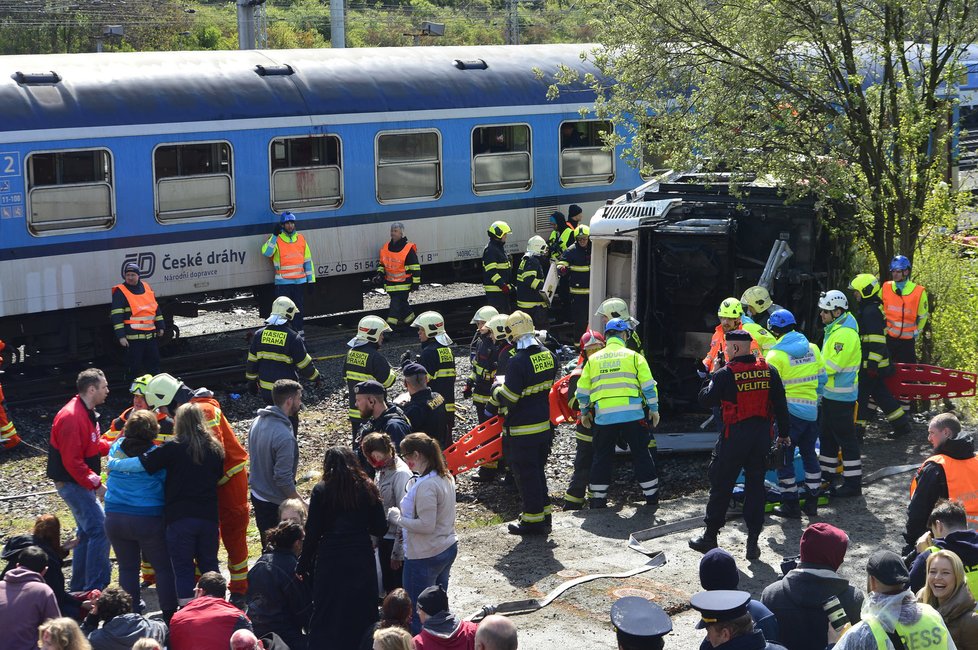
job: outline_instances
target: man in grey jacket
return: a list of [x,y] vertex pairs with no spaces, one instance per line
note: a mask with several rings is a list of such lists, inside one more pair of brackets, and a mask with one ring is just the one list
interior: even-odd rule
[[297,440],[294,436],[290,418],[297,416],[302,406],[302,387],[296,380],[280,379],[273,384],[272,395],[273,405],[259,409],[248,434],[248,445],[250,460],[250,493],[263,549],[266,542],[265,531],[278,524],[278,508],[282,501],[291,498],[301,498],[296,489],[296,477],[299,453]]

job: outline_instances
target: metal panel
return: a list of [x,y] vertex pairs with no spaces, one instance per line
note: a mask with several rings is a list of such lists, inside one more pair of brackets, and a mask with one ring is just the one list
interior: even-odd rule
[[421,198],[436,198],[440,194],[439,181],[439,165],[435,163],[417,163],[413,164],[393,165],[382,166],[377,169],[378,197],[382,201]]
[[204,217],[221,217],[230,216],[232,208],[231,179],[229,175],[219,174],[216,175],[168,178],[157,181],[159,221],[165,221]]
[[109,228],[114,220],[111,201],[111,186],[105,183],[95,184],[39,187],[32,190],[30,194],[30,228],[36,232],[97,227]]

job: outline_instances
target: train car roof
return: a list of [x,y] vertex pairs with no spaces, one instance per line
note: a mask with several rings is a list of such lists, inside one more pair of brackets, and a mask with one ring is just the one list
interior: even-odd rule
[[595,45],[565,45],[369,48],[241,51],[158,52],[0,56],[0,106],[4,106],[0,132],[182,122],[200,122],[322,115],[422,111],[500,106],[516,107],[548,104],[568,110],[593,102],[594,94],[582,81],[562,91],[556,100],[547,100],[546,91],[560,65],[586,73],[598,73],[592,64],[582,61],[580,55]]

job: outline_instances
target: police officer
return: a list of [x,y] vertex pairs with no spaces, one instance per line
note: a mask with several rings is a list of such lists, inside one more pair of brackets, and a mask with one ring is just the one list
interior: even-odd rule
[[[309,381],[320,381],[320,375],[305,347],[304,342],[288,324],[296,316],[298,309],[292,300],[282,295],[274,300],[270,316],[266,320],[267,326],[256,331],[252,338],[246,366],[246,379],[250,382],[250,389],[260,394],[266,405],[272,405],[272,389],[276,381],[280,379],[298,380],[300,374]],[[290,417],[294,434],[298,434],[298,415]]]
[[[779,374],[762,359],[751,354],[752,336],[744,330],[734,330],[726,333],[726,365],[713,374],[699,394],[700,405],[721,409],[724,427],[715,447],[708,472],[711,487],[704,520],[707,528],[703,534],[689,541],[689,547],[702,553],[717,547],[717,533],[724,526],[733,488],[741,469],[745,474],[745,497],[743,513],[748,533],[746,559],[753,560],[760,558],[758,539],[764,523],[765,493],[764,485],[765,459],[772,443],[772,426],[775,421],[779,432],[788,432],[790,427],[784,387]],[[778,443],[788,443],[787,437],[782,437]]]
[[528,240],[526,252],[519,262],[516,279],[516,302],[517,308],[528,313],[538,327],[546,327],[548,320],[548,302],[542,291],[546,276],[541,260],[546,259],[547,251],[547,245],[541,236],[535,235]]
[[903,255],[895,255],[890,264],[891,281],[884,283],[881,292],[881,299],[885,310],[887,343],[892,361],[896,363],[917,363],[915,344],[929,319],[929,303],[926,288],[909,280],[911,265],[909,259]]
[[[438,312],[428,311],[419,315],[411,326],[417,328],[421,345],[421,351],[416,361],[427,369],[431,389],[443,397],[448,417],[447,426],[449,439],[455,422],[455,393],[456,371],[454,354],[451,348],[453,341],[446,332],[443,318]],[[402,367],[413,359],[412,352],[405,352],[401,359]]]
[[520,535],[549,533],[551,509],[545,471],[545,464],[551,448],[553,435],[549,409],[549,391],[556,377],[557,363],[555,356],[538,341],[531,317],[524,312],[516,311],[508,317],[506,323],[507,335],[518,350],[508,365],[504,383],[494,389],[488,407],[491,412],[500,412],[505,419],[503,438],[503,453],[512,470],[522,501],[522,511],[517,522],[508,524],[509,533]]
[[316,282],[315,268],[309,247],[303,235],[296,231],[296,216],[288,211],[281,214],[279,223],[272,234],[261,247],[262,255],[271,259],[275,270],[274,286],[276,296],[288,296],[297,306],[298,312],[292,325],[300,337],[304,337],[304,297],[306,285]]
[[607,506],[607,493],[612,477],[612,463],[615,443],[621,435],[631,451],[634,472],[648,504],[654,507],[658,506],[658,479],[655,465],[649,450],[650,429],[658,426],[659,418],[656,384],[645,358],[626,347],[625,340],[630,336],[630,326],[624,318],[614,318],[605,325],[606,346],[587,360],[577,385],[576,396],[580,405],[582,422],[593,421],[593,457],[589,487],[591,494],[588,505],[592,508],[603,508]]
[[635,596],[628,596],[616,600],[611,609],[611,621],[616,633],[619,650],[662,650],[664,643],[663,636],[673,631],[670,618],[660,606],[644,598]]
[[494,307],[501,313],[508,313],[510,309],[510,299],[509,295],[512,290],[512,267],[510,259],[505,249],[506,238],[512,231],[509,225],[503,221],[495,221],[488,228],[489,241],[482,254],[483,278],[483,287],[486,294],[487,302]]
[[870,412],[869,405],[870,397],[880,407],[893,428],[891,437],[899,437],[911,432],[910,418],[885,385],[884,379],[894,373],[884,332],[885,322],[880,294],[880,286],[876,276],[865,273],[855,276],[848,287],[854,291],[858,304],[856,316],[861,347],[862,360],[858,378],[857,410],[856,425],[864,429]]
[[[574,510],[583,508],[587,494],[593,459],[593,428],[591,420],[578,417],[575,427],[576,448],[572,476],[564,498],[563,509]],[[568,388],[568,402],[572,409],[578,407],[576,389],[587,360],[597,352],[605,347],[605,338],[602,334],[589,329],[582,336],[579,344],[580,356],[575,367],[571,372],[571,377]]]
[[381,317],[371,315],[362,318],[359,322],[355,337],[348,342],[349,347],[344,364],[344,378],[347,383],[349,406],[348,414],[350,419],[353,441],[357,436],[362,422],[360,412],[357,407],[355,386],[360,382],[372,380],[378,382],[385,389],[393,385],[396,378],[395,374],[386,358],[379,351],[384,339],[384,333],[391,329]]
[[[21,441],[13,422],[8,417],[5,406],[5,401],[2,386],[0,386],[0,448],[8,450],[17,446]],[[0,339],[0,367],[5,366],[10,358],[6,355],[1,354],[7,345]]]
[[697,623],[696,628],[706,630],[708,643],[715,650],[721,648],[725,650],[784,650],[783,646],[766,641],[762,631],[755,629],[755,623],[748,609],[751,597],[748,592],[732,590],[714,590],[701,592],[692,596],[690,603],[692,607],[700,612],[701,620]]
[[381,248],[374,283],[378,286],[382,285],[391,299],[386,323],[393,329],[401,325],[407,326],[416,317],[409,304],[409,294],[420,287],[421,279],[421,268],[416,245],[408,241],[404,234],[404,225],[396,221],[390,228],[391,239]]
[[767,289],[761,286],[753,286],[745,290],[740,300],[742,304],[743,314],[741,318],[741,328],[749,332],[757,343],[762,353],[766,353],[776,339],[767,329],[770,315],[782,307],[774,304]]
[[774,515],[789,518],[800,518],[801,510],[794,466],[794,449],[799,448],[805,474],[805,498],[804,513],[810,517],[816,517],[821,480],[819,460],[815,449],[818,438],[818,399],[826,380],[820,349],[798,331],[795,318],[789,310],[780,309],[771,314],[768,323],[769,329],[777,339],[765,357],[768,364],[778,372],[784,384],[790,425],[787,435],[791,443],[783,447],[785,462],[778,472],[782,503],[773,510]]
[[576,228],[575,243],[563,252],[557,264],[558,275],[567,280],[571,302],[571,315],[575,328],[575,333],[587,331],[588,319],[591,252],[588,226],[582,224]]
[[626,303],[622,298],[613,297],[607,299],[601,303],[595,315],[600,317],[600,325],[599,330],[603,331],[605,326],[609,320],[616,318],[621,318],[627,321],[631,330],[630,334],[626,341],[626,347],[638,353],[644,357],[648,358],[645,353],[643,344],[637,332],[639,321],[631,317]]
[[164,320],[154,293],[150,285],[140,279],[139,265],[131,262],[126,264],[123,269],[124,282],[113,287],[112,292],[111,318],[114,332],[121,346],[127,350],[128,377],[133,378],[146,373],[154,374],[159,372],[160,359],[157,339],[164,335]]
[[[822,354],[827,376],[821,407],[820,461],[823,483],[827,483],[834,497],[850,497],[860,495],[862,474],[860,444],[854,425],[855,410],[858,394],[858,373],[862,360],[861,345],[856,320],[848,311],[848,299],[841,291],[831,290],[822,294],[818,302],[821,320],[825,326]],[[832,490],[838,462],[837,457],[841,447],[843,466],[843,486]]]
[[356,407],[360,416],[360,427],[353,441],[353,447],[366,471],[372,476],[373,471],[362,454],[360,443],[365,436],[371,433],[387,433],[397,450],[405,436],[411,433],[411,427],[408,418],[402,409],[396,405],[387,402],[385,386],[374,380],[357,382],[353,390]]
[[402,368],[405,387],[410,395],[410,401],[403,405],[403,410],[410,423],[411,432],[424,432],[437,441],[443,450],[447,449],[453,442],[448,424],[449,420],[444,397],[428,387],[428,372],[424,365],[417,363],[408,363]]
[[[487,410],[491,396],[493,383],[497,375],[504,375],[510,361],[516,352],[516,348],[507,341],[506,330],[506,322],[509,314],[498,314],[487,321],[484,328],[493,346],[495,356],[490,358],[486,363],[490,364],[492,368],[491,377],[477,384],[473,391],[473,401],[477,407],[479,423],[487,421],[493,416]],[[504,459],[501,455],[496,461],[485,463],[479,467],[477,472],[471,475],[471,480],[478,483],[485,483],[493,481],[501,471],[505,472],[506,467]],[[511,479],[511,474],[506,474],[505,479]],[[480,401],[476,403],[477,396]],[[481,392],[477,395],[476,390]],[[485,391],[484,396],[481,391]]]

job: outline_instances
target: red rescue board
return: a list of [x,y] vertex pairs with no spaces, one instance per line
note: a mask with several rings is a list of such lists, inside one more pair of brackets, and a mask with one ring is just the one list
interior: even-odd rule
[[478,467],[484,464],[499,459],[502,455],[502,444],[503,420],[498,415],[484,422],[479,424],[446,449],[444,453],[449,470],[455,476]]
[[910,364],[896,363],[895,366],[896,372],[885,380],[885,384],[894,397],[906,399],[931,400],[943,398],[966,397],[975,395],[978,376],[974,373],[922,364]]
[[554,383],[549,394],[549,400],[550,420],[553,425],[559,425],[565,423],[575,423],[579,414],[579,411],[570,407],[569,402],[569,388],[572,375],[566,375]]

